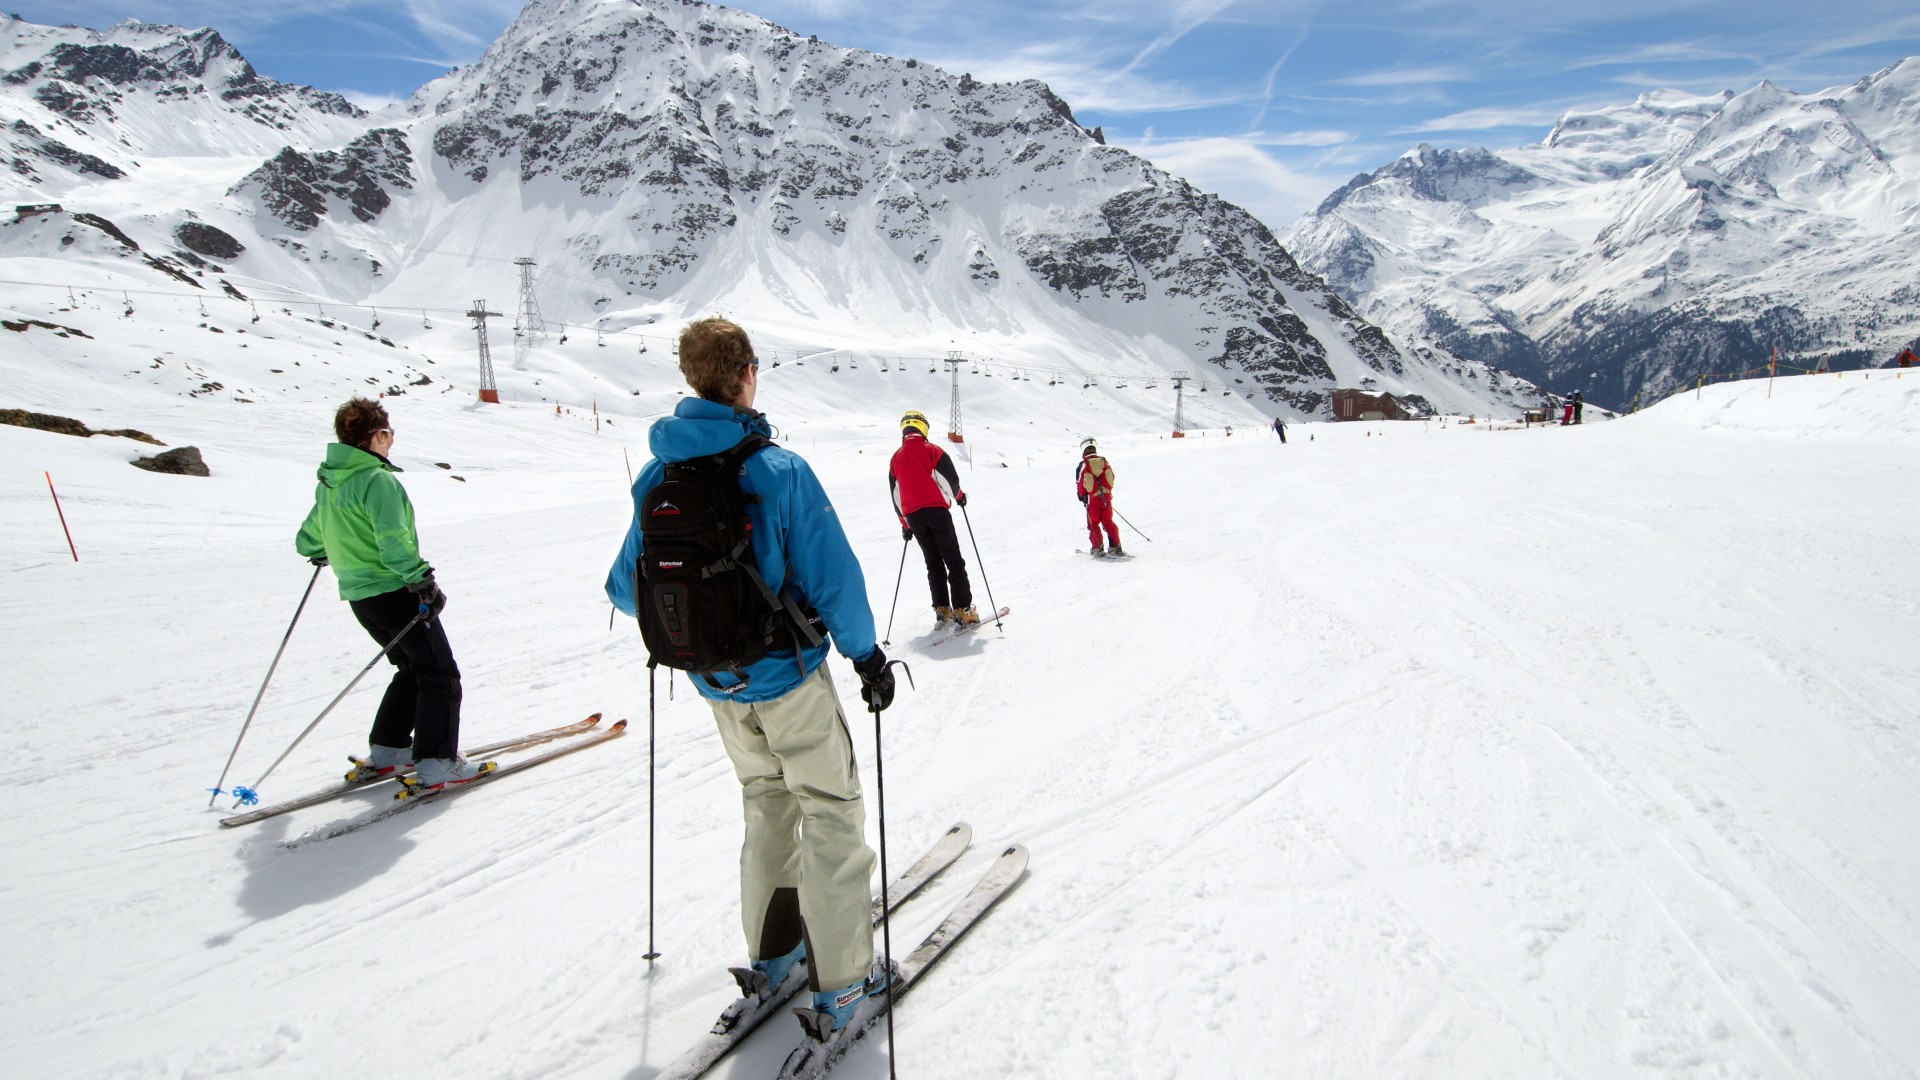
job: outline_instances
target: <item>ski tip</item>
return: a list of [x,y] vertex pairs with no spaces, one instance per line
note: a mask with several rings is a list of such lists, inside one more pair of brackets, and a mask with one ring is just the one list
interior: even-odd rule
[[597,711],[585,718],[584,723],[591,725],[596,725],[601,721],[603,714]]
[[622,732],[628,726],[628,720],[623,718],[611,726],[608,730],[610,732]]

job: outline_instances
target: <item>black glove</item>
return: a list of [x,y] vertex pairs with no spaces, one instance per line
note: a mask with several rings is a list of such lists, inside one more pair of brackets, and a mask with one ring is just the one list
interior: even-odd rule
[[1083,506],[1086,506],[1088,502],[1088,497],[1084,492],[1080,492],[1078,497]]
[[901,530],[903,541],[912,540],[912,533],[910,527],[903,525]]
[[891,703],[895,690],[895,679],[887,664],[887,659],[878,645],[866,659],[855,663],[855,669],[861,681],[861,696],[873,713],[883,712]]
[[327,555],[319,555],[309,559],[309,562],[316,567],[325,567],[330,565]]
[[967,504],[967,497],[965,493],[961,492],[956,497],[957,504],[964,509]]
[[406,586],[407,590],[415,595],[428,610],[427,615],[429,619],[439,614],[446,607],[447,597],[437,584],[430,569],[422,578]]

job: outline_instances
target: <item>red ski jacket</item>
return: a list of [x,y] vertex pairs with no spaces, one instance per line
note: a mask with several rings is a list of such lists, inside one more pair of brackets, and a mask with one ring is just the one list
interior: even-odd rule
[[904,525],[905,514],[931,507],[949,507],[962,490],[957,472],[949,456],[917,432],[904,435],[901,446],[891,458],[889,484],[893,504]]

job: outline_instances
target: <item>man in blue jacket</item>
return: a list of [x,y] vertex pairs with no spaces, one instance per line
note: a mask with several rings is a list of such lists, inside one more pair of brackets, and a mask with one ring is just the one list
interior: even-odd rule
[[[745,826],[741,862],[742,921],[753,970],[765,976],[765,993],[779,987],[796,963],[808,963],[815,1007],[838,1030],[865,996],[885,988],[873,958],[869,895],[876,858],[864,839],[864,804],[848,729],[826,664],[828,645],[824,642],[774,651],[745,666],[742,682],[689,680],[708,701],[741,787]],[[748,505],[754,555],[769,589],[817,612],[840,653],[855,662],[863,700],[877,713],[891,704],[895,681],[877,644],[863,574],[825,490],[803,458],[781,447],[770,446],[748,457],[739,477]],[[643,498],[664,476],[665,464],[725,452],[750,434],[771,437],[766,416],[754,410],[758,363],[744,329],[722,318],[691,323],[679,337],[679,367],[698,397],[685,399],[649,429],[650,460],[631,486],[636,514],[605,584],[608,597],[624,614],[637,615],[635,570],[643,547],[639,511]]]

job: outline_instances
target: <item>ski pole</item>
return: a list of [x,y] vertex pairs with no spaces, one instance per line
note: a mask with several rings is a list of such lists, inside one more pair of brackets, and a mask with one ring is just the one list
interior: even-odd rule
[[347,685],[293,741],[285,751],[273,762],[252,787],[238,786],[232,792],[237,798],[236,807],[240,805],[253,805],[258,802],[258,787],[290,754],[375,665],[388,654],[411,629],[428,617],[430,610],[426,604],[422,603],[416,616],[392,638],[354,677]]
[[891,645],[890,638],[891,630],[897,610],[897,602],[904,569],[904,563],[907,552],[908,540],[904,539],[899,569],[896,575],[896,588],[890,608],[890,614],[886,637],[881,644]]
[[1149,542],[1153,542],[1151,537],[1148,537],[1129,521],[1116,509],[1113,510],[1114,514],[1119,517],[1130,528]]
[[268,671],[243,723],[242,729],[219,779],[210,796],[209,807],[212,807],[219,795],[228,793],[223,790],[225,782],[240,746],[287,645],[294,629],[315,584],[323,564],[315,563],[313,576],[310,580],[269,667]]
[[970,540],[976,555],[976,565],[979,566],[983,584],[989,596],[989,601],[996,618],[996,627],[999,623],[999,608],[992,595],[990,582],[984,568],[984,563],[980,556],[979,551],[965,506],[961,505],[963,519],[967,525]]
[[[895,1076],[894,1022],[893,1017],[894,993],[890,927],[890,899],[888,895],[889,872],[887,854],[883,757],[880,710],[870,703],[869,708],[874,718],[876,801],[880,847],[880,875],[882,894],[883,969],[887,985],[887,1021],[889,1072],[890,1077]],[[910,668],[904,661],[895,660],[888,663],[887,667],[900,666],[905,673],[911,689],[913,685]]]
[[648,781],[649,807],[648,819],[649,829],[648,860],[648,915],[649,933],[648,950],[643,956],[650,964],[661,955],[654,944],[655,924],[655,739],[656,732],[655,662],[650,658],[648,663],[649,681],[649,761]]

